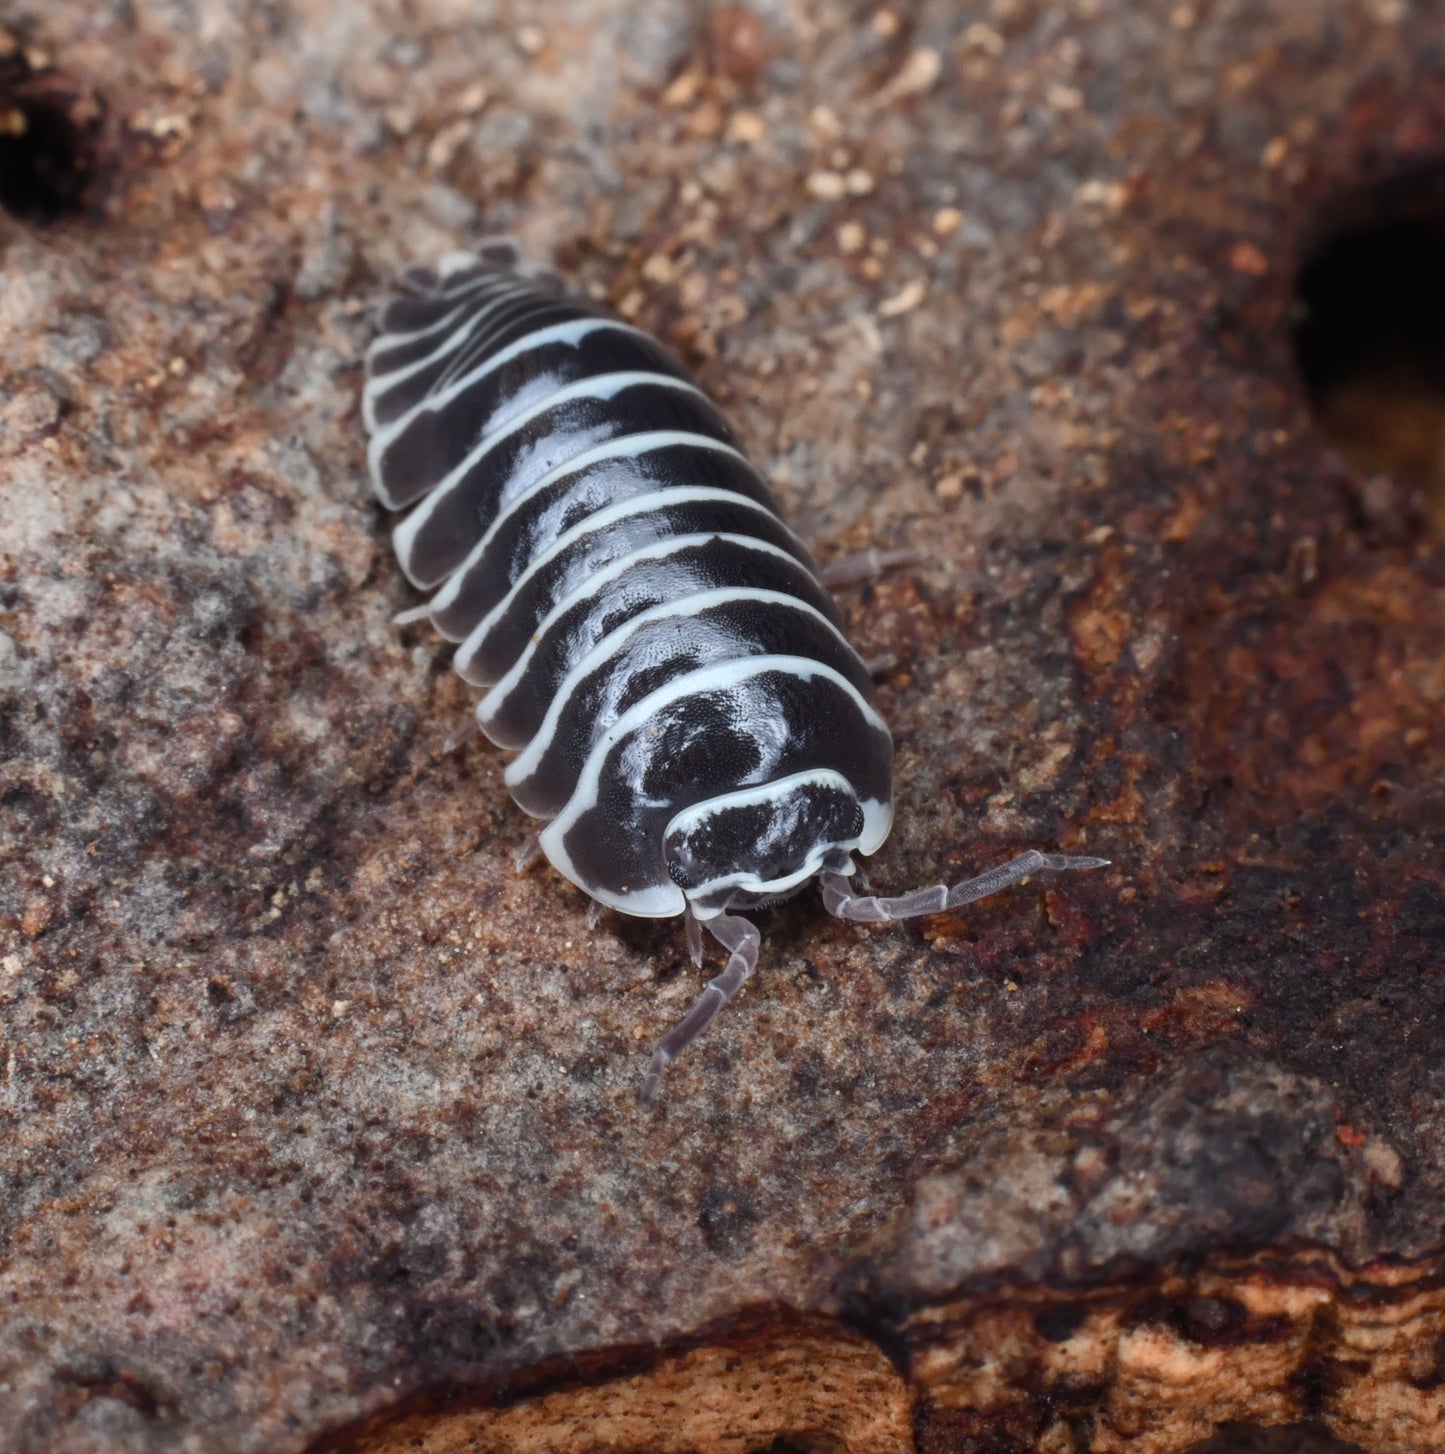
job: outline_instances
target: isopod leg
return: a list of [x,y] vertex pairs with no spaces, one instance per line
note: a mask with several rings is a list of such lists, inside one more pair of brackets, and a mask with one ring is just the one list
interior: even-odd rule
[[467,719],[451,732],[444,741],[442,747],[443,755],[450,754],[467,742],[479,732],[479,726],[475,716],[469,715]]
[[872,579],[895,567],[922,562],[927,557],[923,551],[909,548],[884,551],[869,549],[838,558],[820,568],[819,575],[823,584],[831,590]]
[[707,1029],[720,1011],[750,977],[756,965],[760,947],[760,934],[755,925],[745,919],[725,914],[706,922],[706,926],[716,939],[731,953],[723,972],[710,982],[683,1018],[671,1029],[654,1050],[639,1096],[642,1107],[650,1107],[656,1099],[665,1070],[691,1042]]
[[825,875],[822,880],[825,907],[838,918],[861,923],[886,923],[950,910],[989,896],[1038,871],[1082,870],[1106,866],[1110,860],[1094,857],[1051,854],[1030,850],[1014,859],[951,887],[940,884],[897,897],[855,896],[849,891],[848,880],[840,875]]
[[513,858],[514,871],[519,875],[524,873],[543,857],[543,851],[537,834],[530,834],[514,853]]

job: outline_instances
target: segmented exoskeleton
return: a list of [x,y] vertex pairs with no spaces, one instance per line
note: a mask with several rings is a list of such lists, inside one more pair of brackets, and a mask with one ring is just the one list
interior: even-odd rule
[[684,916],[695,962],[701,962],[701,925],[729,951],[728,965],[654,1051],[641,1094],[650,1103],[666,1067],[737,991],[757,964],[759,931],[738,912],[765,907],[820,877],[827,909],[844,919],[875,923],[956,908],[1041,869],[1088,868],[1105,860],[1030,852],[974,880],[890,899],[851,894],[854,855],[875,853],[892,823],[892,743],[873,705],[870,672],[847,642],[824,580],[720,414],[659,342],[564,291],[558,279],[502,241],[405,274],[402,293],[382,307],[362,401],[374,487],[385,507],[411,510],[394,534],[399,561],[415,587],[436,593],[419,612],[457,646],[455,668],[484,691],[476,719],[491,741],[517,752],[504,777],[519,806],[548,823],[538,842],[548,861],[601,905],[642,917]]

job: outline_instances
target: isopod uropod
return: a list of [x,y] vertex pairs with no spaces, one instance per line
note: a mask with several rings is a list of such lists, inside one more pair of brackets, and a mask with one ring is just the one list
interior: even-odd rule
[[875,853],[892,826],[892,737],[874,708],[869,670],[847,642],[825,581],[725,421],[670,352],[646,334],[565,291],[556,277],[501,240],[404,274],[401,292],[382,307],[362,400],[374,492],[389,510],[413,507],[395,531],[396,555],[412,584],[434,594],[419,612],[457,646],[454,669],[483,690],[476,721],[492,742],[517,753],[504,772],[512,796],[526,812],[546,821],[538,846],[553,866],[601,905],[642,917],[684,916],[694,962],[701,963],[703,926],[730,954],[725,967],[654,1050],[641,1090],[651,1103],[667,1067],[753,973],[761,936],[742,912],[777,903],[818,877],[827,909],[839,918],[874,924],[937,912],[982,898],[1036,871],[1097,867],[1107,860],[1030,851],[969,881],[887,899],[850,893],[855,856]]

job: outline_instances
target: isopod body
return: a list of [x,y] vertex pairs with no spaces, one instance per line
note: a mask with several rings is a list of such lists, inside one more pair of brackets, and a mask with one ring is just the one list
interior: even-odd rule
[[828,907],[839,916],[873,923],[954,906],[1040,868],[1084,867],[1101,861],[1032,853],[970,883],[889,900],[849,894],[854,854],[874,854],[892,823],[892,739],[873,705],[870,672],[843,636],[838,612],[807,549],[783,521],[774,498],[723,418],[672,354],[644,333],[565,291],[553,273],[525,262],[508,242],[406,273],[402,291],[382,307],[362,400],[372,484],[385,507],[410,510],[393,537],[402,568],[415,587],[434,592],[423,613],[457,648],[454,667],[483,691],[476,720],[495,744],[516,751],[504,778],[524,811],[547,822],[538,842],[549,862],[601,905],[646,918],[685,915],[695,959],[703,924],[731,952],[727,967],[653,1053],[642,1096],[650,1101],[668,1064],[748,978],[757,960],[759,931],[737,912],[762,907],[821,877]]

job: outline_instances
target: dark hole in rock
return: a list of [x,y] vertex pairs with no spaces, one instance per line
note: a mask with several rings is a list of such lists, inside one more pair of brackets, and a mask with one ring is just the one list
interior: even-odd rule
[[1348,220],[1327,230],[1305,259],[1297,276],[1294,347],[1302,381],[1321,428],[1354,466],[1370,477],[1361,502],[1367,516],[1383,524],[1426,519],[1445,530],[1445,159],[1352,200],[1341,212]]
[[1211,1439],[1192,1448],[1188,1454],[1362,1454],[1358,1446],[1338,1440],[1321,1425],[1312,1422],[1266,1428],[1241,1424],[1225,1425]]
[[842,1454],[844,1447],[839,1440],[826,1434],[803,1432],[792,1435],[781,1436],[751,1454]]
[[97,95],[45,66],[38,53],[26,50],[7,32],[0,30],[0,209],[16,217],[43,225],[86,209],[98,172],[97,143],[103,117],[103,107]]

